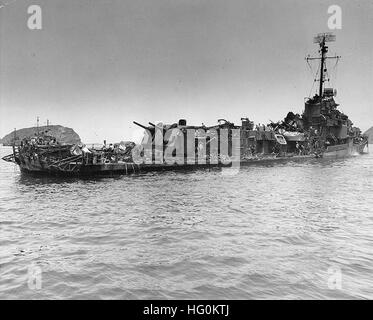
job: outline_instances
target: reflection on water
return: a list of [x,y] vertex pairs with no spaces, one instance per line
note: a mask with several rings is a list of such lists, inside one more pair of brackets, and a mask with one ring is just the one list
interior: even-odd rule
[[[89,178],[85,179],[46,177],[32,177],[20,174],[18,168],[1,160],[0,168],[0,298],[207,298],[223,299],[272,298],[373,298],[373,281],[370,275],[373,268],[373,215],[372,154],[339,160],[317,159],[273,165],[244,167],[235,176],[223,176],[218,170],[154,173],[111,178]],[[36,291],[28,283],[30,266],[40,268],[42,275],[42,288]],[[342,275],[341,289],[329,287],[334,270],[340,270]],[[8,152],[3,147],[1,157]]]

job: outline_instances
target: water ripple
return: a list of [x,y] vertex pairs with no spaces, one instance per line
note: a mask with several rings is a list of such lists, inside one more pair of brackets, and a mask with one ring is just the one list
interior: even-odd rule
[[[373,155],[337,160],[311,160],[277,165],[259,165],[243,168],[235,176],[224,176],[217,170],[210,171],[151,173],[125,177],[84,179],[65,179],[50,177],[31,177],[23,175],[12,164],[0,162],[0,298],[111,299],[257,299],[373,299],[373,281],[371,277],[373,266]],[[42,272],[42,289],[36,290],[29,286],[29,266],[38,266]],[[328,284],[334,270],[341,270],[342,287],[333,290]],[[1,155],[10,151],[3,147]]]

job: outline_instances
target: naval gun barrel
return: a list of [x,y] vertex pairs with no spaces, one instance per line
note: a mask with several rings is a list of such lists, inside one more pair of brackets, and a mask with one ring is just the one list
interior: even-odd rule
[[153,129],[148,127],[147,127],[135,121],[133,121],[134,124],[146,130],[148,130]]

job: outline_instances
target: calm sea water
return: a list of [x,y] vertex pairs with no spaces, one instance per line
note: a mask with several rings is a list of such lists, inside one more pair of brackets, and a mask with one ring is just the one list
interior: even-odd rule
[[[334,161],[317,159],[273,166],[255,166],[243,168],[235,176],[224,176],[218,171],[173,172],[98,179],[78,179],[38,178],[21,175],[17,166],[0,161],[0,298],[107,299],[288,299],[292,298],[315,299],[373,298],[373,154]],[[2,147],[1,156],[12,150]]]

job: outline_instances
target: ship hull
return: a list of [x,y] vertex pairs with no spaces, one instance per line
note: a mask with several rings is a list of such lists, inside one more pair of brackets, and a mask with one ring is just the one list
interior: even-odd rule
[[[154,163],[146,164],[139,164],[119,161],[115,162],[94,163],[92,162],[87,163],[81,156],[73,156],[64,160],[59,161],[57,166],[46,161],[45,158],[37,156],[26,156],[17,152],[7,157],[11,158],[5,160],[17,163],[23,173],[32,174],[38,174],[56,176],[96,176],[101,175],[108,176],[161,171],[193,170],[202,169],[227,168],[231,167],[236,168],[254,165],[273,165],[280,163],[299,161],[316,158],[338,158],[351,156],[363,153],[366,144],[357,144],[350,141],[346,144],[336,145],[327,147],[322,153],[303,155],[296,155],[293,153],[284,153],[280,155],[262,153],[248,158],[242,158],[239,162],[231,163],[212,163],[199,161],[195,164],[194,159],[187,159],[194,161],[187,163],[185,157],[183,164],[158,164]],[[11,159],[12,155],[13,161]]]
[[[126,175],[151,172],[170,171],[186,171],[206,169],[221,169],[225,168],[230,169],[236,169],[240,167],[243,167],[259,165],[272,165],[281,164],[289,162],[300,162],[312,159],[316,159],[315,155],[298,155],[293,156],[282,156],[284,157],[266,156],[261,158],[257,158],[242,160],[238,163],[229,163],[225,164],[221,163],[207,163],[185,164],[146,164],[124,163],[113,163],[101,164],[79,165],[74,170],[68,171],[69,170],[47,169],[43,168],[42,165],[29,165],[19,164],[22,173],[39,175],[62,176],[84,177],[95,176],[107,176]],[[348,148],[342,150],[326,152],[321,156],[324,158],[334,158],[347,157],[354,154],[348,151]]]
[[350,143],[327,147],[325,151],[322,156],[325,158],[336,158],[352,156],[365,153],[364,152],[364,151],[366,144],[353,144],[351,141]]

